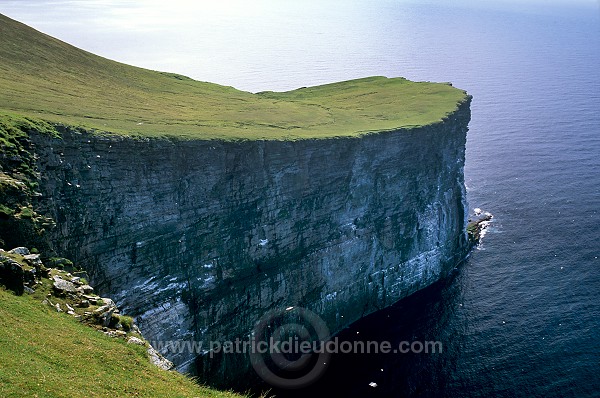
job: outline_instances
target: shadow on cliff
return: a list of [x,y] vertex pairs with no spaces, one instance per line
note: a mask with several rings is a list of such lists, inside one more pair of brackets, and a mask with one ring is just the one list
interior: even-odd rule
[[439,353],[408,353],[334,354],[329,368],[320,380],[307,388],[296,390],[282,390],[274,389],[265,383],[255,386],[252,390],[257,396],[267,390],[271,396],[293,398],[311,396],[318,397],[335,392],[335,396],[354,397],[427,396],[439,396],[451,381],[451,376],[463,343],[463,334],[455,334],[450,331],[466,330],[465,320],[461,313],[463,306],[464,269],[469,263],[468,259],[455,269],[451,276],[432,285],[398,302],[392,306],[363,318],[338,334],[339,341],[356,342],[389,342],[393,350],[403,342],[439,342],[443,345]]

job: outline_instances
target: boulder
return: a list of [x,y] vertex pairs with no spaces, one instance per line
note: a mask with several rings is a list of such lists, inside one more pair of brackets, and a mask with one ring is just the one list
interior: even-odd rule
[[13,254],[18,254],[23,256],[31,254],[30,253],[30,251],[25,247],[18,247],[9,251],[8,253]]
[[111,324],[114,324],[113,317],[113,310],[111,309],[108,311],[107,311],[101,315],[100,314],[100,318],[102,322],[102,326],[107,327],[111,326]]
[[102,300],[102,301],[104,304],[109,306],[113,308],[116,308],[116,305],[112,299],[103,297]]
[[129,344],[133,344],[138,345],[145,346],[146,343],[141,339],[133,336],[130,336],[127,342]]
[[42,266],[42,262],[40,258],[40,254],[28,254],[23,256],[24,260],[31,266],[36,268]]
[[53,284],[53,288],[57,295],[64,295],[68,293],[76,294],[77,293],[77,289],[75,285],[71,282],[59,278],[55,278],[55,282]]
[[110,307],[108,305],[104,305],[100,307],[99,307],[95,310],[92,312],[96,315],[99,315],[109,310]]
[[108,330],[110,331],[105,331],[104,334],[110,337],[125,337],[126,335],[126,333],[122,331],[114,330]]
[[89,301],[84,299],[79,302],[78,307],[83,308],[88,308],[90,306],[90,302]]
[[24,291],[25,274],[23,268],[19,263],[8,257],[0,255],[0,283],[4,284],[6,288],[13,291],[18,295],[22,295]]
[[88,295],[92,293],[93,293],[94,289],[89,285],[83,285],[78,288],[78,290],[79,290],[84,294]]
[[88,300],[91,305],[98,305],[100,298],[96,296],[91,296],[83,294],[82,297],[87,300]]
[[112,307],[109,305],[104,305],[100,307],[93,311],[94,316],[97,318],[99,324],[105,327],[107,327],[111,324],[112,316],[114,311],[114,307]]

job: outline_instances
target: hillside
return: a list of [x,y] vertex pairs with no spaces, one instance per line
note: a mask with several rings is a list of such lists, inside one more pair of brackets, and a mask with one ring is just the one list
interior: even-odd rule
[[0,288],[0,392],[3,398],[28,396],[33,397],[108,397],[128,396],[147,397],[192,397],[241,398],[236,394],[221,392],[198,386],[190,379],[178,373],[165,371],[151,364],[143,347],[131,344],[127,344],[125,340],[108,337],[89,327],[75,321],[69,315],[57,313],[32,296],[17,296]]
[[118,133],[150,136],[163,135],[209,139],[291,139],[357,135],[367,132],[387,130],[434,123],[456,109],[458,103],[465,100],[466,93],[449,85],[423,82],[417,83],[400,78],[373,77],[280,93],[267,92],[254,94],[219,85],[196,81],[180,75],[153,71],[130,66],[100,57],[67,44],[0,14],[0,112],[38,118],[54,122]]

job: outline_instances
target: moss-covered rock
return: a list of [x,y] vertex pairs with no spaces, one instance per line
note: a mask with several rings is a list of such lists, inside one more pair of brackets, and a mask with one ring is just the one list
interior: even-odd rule
[[45,232],[54,226],[53,220],[40,214],[36,210],[37,198],[41,195],[37,190],[39,186],[39,174],[36,167],[34,145],[29,138],[29,134],[33,131],[54,136],[58,134],[52,125],[41,121],[23,117],[3,115],[0,118],[0,246],[7,248],[25,244],[31,247],[38,247],[45,250],[48,246],[45,237]]
[[474,219],[469,219],[467,226],[467,233],[469,238],[469,242],[473,245],[475,245],[479,243],[483,235],[483,232],[488,226],[493,217],[493,215],[489,213],[485,213],[477,216],[478,217]]

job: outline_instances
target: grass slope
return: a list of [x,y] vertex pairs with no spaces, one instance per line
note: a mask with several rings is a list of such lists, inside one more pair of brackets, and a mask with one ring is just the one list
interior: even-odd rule
[[199,386],[190,379],[178,373],[164,371],[150,364],[143,347],[128,344],[122,339],[110,338],[93,329],[78,323],[70,316],[57,313],[30,296],[16,296],[0,288],[0,396],[5,398],[14,397],[114,397],[128,396],[145,397],[193,397],[242,398],[234,393],[220,392]]
[[130,66],[100,57],[67,44],[0,14],[0,112],[16,114],[62,123],[118,133],[150,136],[163,135],[210,139],[292,139],[358,135],[369,132],[424,125],[439,121],[465,99],[466,93],[448,85],[423,82],[416,83],[400,78],[373,77],[279,93],[269,92],[254,94],[219,85],[196,81],[180,75],[158,72]]

